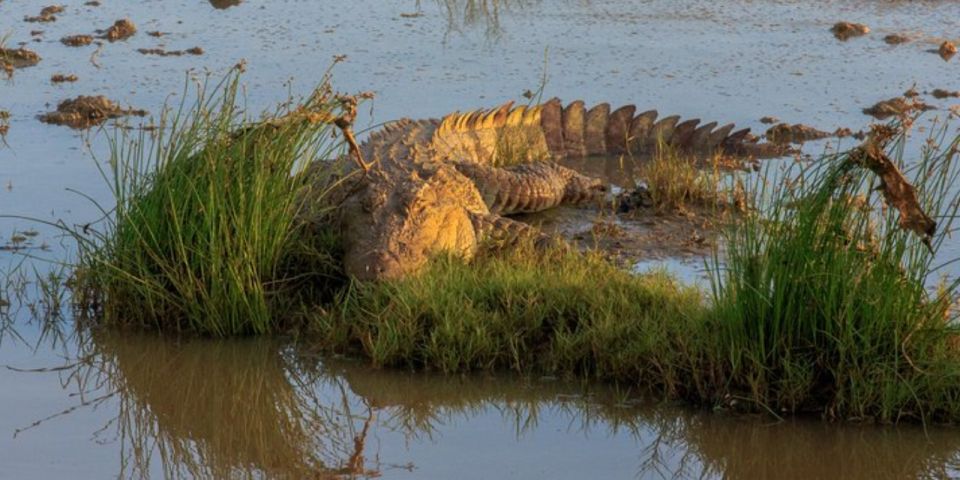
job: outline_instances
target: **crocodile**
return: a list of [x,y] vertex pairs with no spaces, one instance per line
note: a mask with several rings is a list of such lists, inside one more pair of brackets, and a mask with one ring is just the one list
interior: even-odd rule
[[582,100],[563,106],[558,98],[540,104],[514,107],[511,102],[495,108],[450,114],[440,119],[403,119],[389,123],[358,145],[351,141],[356,159],[352,172],[338,181],[336,203],[344,250],[345,273],[360,280],[397,279],[421,270],[431,256],[444,252],[469,259],[485,244],[506,245],[530,237],[538,246],[551,241],[532,226],[509,218],[513,214],[537,212],[563,205],[597,202],[608,197],[608,188],[600,181],[558,164],[558,160],[584,157],[651,154],[666,146],[685,152],[709,154],[718,153],[761,158],[784,155],[785,146],[759,141],[746,129],[734,131],[734,124],[718,127],[716,121],[701,125],[698,119],[682,121],[678,115],[658,119],[655,109],[639,113],[633,104],[612,110],[608,102],[587,108]]

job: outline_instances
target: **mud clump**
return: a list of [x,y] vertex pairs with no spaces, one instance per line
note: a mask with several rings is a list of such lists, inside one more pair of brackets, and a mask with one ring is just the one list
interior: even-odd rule
[[863,109],[863,113],[874,117],[881,121],[895,116],[903,116],[916,111],[924,111],[936,109],[936,108],[918,100],[908,101],[902,97],[897,97],[887,100],[881,101],[868,108]]
[[841,21],[835,24],[830,30],[837,39],[844,41],[850,38],[862,36],[870,32],[870,28],[864,24]]
[[96,0],[91,0],[86,2],[85,1],[84,5],[94,7],[99,7],[101,4],[102,3]]
[[42,23],[53,22],[57,20],[56,15],[61,13],[64,11],[64,7],[59,5],[51,5],[43,8],[38,16],[28,16],[24,18],[25,21],[33,23]]
[[84,35],[72,35],[61,38],[61,43],[68,46],[74,47],[78,47],[90,45],[93,41],[93,37],[90,35]]
[[0,70],[4,71],[8,77],[12,77],[14,69],[28,67],[36,65],[42,58],[34,52],[24,48],[12,49],[7,49],[0,47]]
[[77,75],[73,74],[54,74],[51,78],[51,82],[53,83],[76,82],[78,79]]
[[155,48],[147,49],[143,48],[136,50],[140,53],[144,55],[171,56],[194,55],[204,55],[204,50],[200,47],[194,47],[186,50],[177,50],[169,51],[159,48]]
[[883,41],[889,45],[897,45],[909,42],[910,38],[904,35],[898,34],[889,34],[884,37]]
[[946,61],[950,60],[958,51],[957,46],[953,42],[949,41],[944,41],[940,46],[936,52]]
[[159,38],[165,35],[167,33],[160,31],[148,31],[147,34],[149,36],[156,37],[154,38]]
[[40,116],[40,120],[46,123],[68,126],[75,129],[84,129],[99,125],[109,119],[132,115],[144,116],[148,113],[144,110],[134,109],[124,109],[114,102],[103,96],[79,96],[73,99],[63,101],[58,104],[56,111],[47,113]]
[[775,117],[771,116],[765,116],[761,118],[760,117],[760,122],[764,124],[775,124],[779,122],[779,119]]
[[828,132],[822,131],[809,126],[801,124],[794,124],[780,123],[768,129],[765,134],[766,138],[771,142],[779,144],[801,144],[808,141],[817,140],[830,137],[835,135]]
[[135,24],[128,19],[122,19],[117,21],[103,33],[101,37],[111,42],[122,40],[125,40],[133,36],[137,30]]
[[943,99],[952,97],[955,98],[960,98],[960,91],[950,91],[938,88],[932,91],[931,94],[934,98],[939,99]]

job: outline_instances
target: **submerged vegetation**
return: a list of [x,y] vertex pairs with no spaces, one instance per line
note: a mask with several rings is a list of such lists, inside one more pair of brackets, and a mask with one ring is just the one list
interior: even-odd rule
[[[73,232],[80,245],[74,300],[99,324],[227,336],[294,331],[324,351],[363,356],[380,366],[402,366],[453,372],[497,369],[598,379],[710,407],[781,414],[815,412],[830,419],[960,422],[960,385],[953,306],[957,283],[940,283],[935,291],[936,253],[949,232],[958,203],[955,191],[957,141],[943,135],[925,149],[910,173],[924,210],[943,222],[935,236],[925,239],[905,230],[902,216],[877,192],[877,177],[849,152],[785,172],[769,172],[742,201],[748,209],[726,232],[726,254],[714,258],[710,292],[680,284],[662,271],[634,276],[596,253],[561,247],[538,249],[523,243],[510,251],[486,251],[469,263],[453,257],[435,258],[421,275],[375,283],[348,280],[340,270],[337,233],[327,213],[336,208],[329,197],[313,190],[316,176],[341,149],[330,122],[343,107],[326,82],[305,100],[253,122],[238,103],[238,77],[234,75],[213,88],[200,87],[198,103],[183,106],[164,120],[155,139],[118,132],[105,176],[111,181],[117,204],[97,233]],[[653,195],[682,202],[716,202],[717,191],[690,164],[648,168]],[[663,190],[671,175],[680,175],[690,191]],[[905,133],[901,133],[891,150],[903,166]]]

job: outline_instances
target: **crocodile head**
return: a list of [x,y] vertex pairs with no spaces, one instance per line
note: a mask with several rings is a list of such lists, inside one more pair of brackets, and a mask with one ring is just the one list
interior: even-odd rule
[[344,263],[347,274],[361,280],[383,280],[400,278],[420,270],[433,255],[448,253],[468,258],[474,254],[478,241],[472,219],[475,214],[487,214],[488,210],[474,184],[447,164],[417,165],[401,175],[371,171],[359,185],[359,190],[348,198],[341,207],[341,215],[345,252]]

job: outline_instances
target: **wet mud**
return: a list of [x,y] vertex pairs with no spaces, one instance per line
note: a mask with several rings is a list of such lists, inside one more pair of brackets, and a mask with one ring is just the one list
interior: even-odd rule
[[938,48],[937,52],[945,61],[949,61],[958,51],[956,44],[951,41],[944,41]]
[[64,7],[59,5],[53,5],[42,8],[38,16],[28,16],[23,19],[27,22],[38,23],[56,22],[57,18],[56,16],[64,11]]
[[73,99],[63,101],[58,104],[56,111],[50,112],[39,116],[42,122],[58,125],[62,125],[77,129],[84,129],[99,125],[110,119],[126,116],[146,116],[148,111],[137,109],[124,109],[115,102],[103,96],[79,96]]
[[960,91],[950,91],[943,89],[937,88],[932,91],[931,94],[934,98],[938,99],[955,98],[960,98]]
[[769,128],[765,133],[767,140],[774,143],[783,144],[800,144],[811,141],[837,136],[846,132],[842,130],[834,133],[827,132],[802,124],[794,124],[780,123]]
[[931,110],[936,108],[917,99],[909,100],[903,97],[896,97],[890,99],[881,101],[868,108],[863,109],[863,113],[871,116],[879,120],[885,120],[894,117],[899,117],[913,113]]
[[184,50],[167,50],[160,48],[141,48],[136,51],[139,53],[145,55],[168,56],[198,55],[204,55],[204,50],[200,47],[194,47]]
[[74,82],[78,81],[78,76],[74,74],[55,74],[51,76],[50,82],[55,83],[65,83]]
[[33,66],[40,62],[41,58],[36,52],[20,47],[22,48],[12,49],[0,48],[0,66],[11,69],[22,68]]
[[842,21],[835,24],[830,30],[838,40],[845,41],[851,38],[863,36],[870,32],[870,28],[864,24]]
[[910,38],[904,35],[900,34],[889,34],[884,37],[884,42],[890,45],[897,45],[909,42]]
[[74,47],[78,47],[90,45],[93,41],[93,36],[84,34],[80,34],[78,35],[72,35],[61,38],[61,43],[68,46]]
[[137,30],[135,25],[130,19],[122,19],[117,21],[102,33],[101,38],[105,39],[111,42],[125,40],[135,35]]

